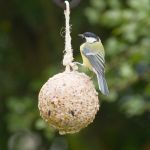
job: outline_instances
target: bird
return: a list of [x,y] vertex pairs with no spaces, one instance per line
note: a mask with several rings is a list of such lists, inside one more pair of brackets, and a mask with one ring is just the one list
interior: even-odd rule
[[82,34],[78,34],[79,38],[80,36],[84,41],[85,42],[81,44],[80,48],[80,52],[83,60],[83,64],[82,65],[86,67],[90,70],[94,72],[96,74],[98,82],[99,89],[103,95],[108,95],[109,93],[109,91],[105,77],[105,53],[104,48],[100,39],[97,35],[91,32],[86,32]]

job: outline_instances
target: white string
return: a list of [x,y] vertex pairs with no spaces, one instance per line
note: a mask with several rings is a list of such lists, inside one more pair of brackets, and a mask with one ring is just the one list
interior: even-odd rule
[[66,71],[70,71],[70,67],[72,66],[72,62],[74,58],[73,57],[73,52],[71,44],[70,28],[70,23],[69,25],[70,17],[70,9],[69,2],[67,1],[65,1],[66,6],[66,10],[64,11],[65,17],[65,22],[66,20],[65,25],[65,31],[66,29],[65,38],[65,52],[63,60],[63,65],[66,66]]

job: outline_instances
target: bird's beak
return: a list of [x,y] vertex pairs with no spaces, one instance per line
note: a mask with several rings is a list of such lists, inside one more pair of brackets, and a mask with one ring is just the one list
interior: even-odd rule
[[79,37],[84,38],[84,35],[82,34],[78,34]]

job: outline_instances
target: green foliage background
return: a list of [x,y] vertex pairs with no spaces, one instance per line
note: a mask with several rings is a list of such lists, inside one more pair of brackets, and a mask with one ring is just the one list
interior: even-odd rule
[[88,31],[94,32],[100,36],[106,51],[106,76],[110,91],[110,95],[106,97],[99,94],[100,98],[101,106],[100,110],[96,117],[95,122],[79,133],[74,135],[61,136],[53,129],[45,124],[39,115],[38,106],[38,93],[41,87],[46,81],[50,77],[64,70],[62,63],[64,44],[64,39],[60,34],[61,28],[64,27],[64,19],[63,10],[59,8],[50,0],[1,0],[0,3],[0,103],[0,150],[93,150],[150,150],[150,56],[150,0],[91,0],[81,1],[80,5],[71,11],[72,36],[72,41],[75,60],[82,61],[79,52],[79,46],[81,43],[77,36],[78,33],[82,33]]

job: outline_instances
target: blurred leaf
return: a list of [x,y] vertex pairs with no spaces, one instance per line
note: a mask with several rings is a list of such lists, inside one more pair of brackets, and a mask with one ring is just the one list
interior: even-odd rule
[[124,101],[126,102],[122,103],[121,109],[125,111],[129,117],[131,117],[135,115],[140,115],[144,113],[146,104],[143,100],[141,96],[138,95],[134,96],[133,95],[125,98],[124,97]]

